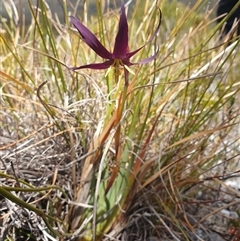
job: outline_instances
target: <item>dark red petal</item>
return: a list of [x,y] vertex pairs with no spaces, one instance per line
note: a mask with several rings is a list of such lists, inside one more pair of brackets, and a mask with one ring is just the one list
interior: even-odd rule
[[108,68],[113,64],[114,60],[110,60],[102,63],[96,63],[85,65],[84,65],[77,67],[70,67],[69,69],[73,70],[77,70],[86,68],[93,69],[97,69],[101,70],[102,69],[106,69]]
[[103,46],[92,32],[78,20],[74,17],[72,15],[70,18],[72,23],[77,29],[84,41],[96,54],[105,59],[110,59],[112,58],[112,54]]
[[154,58],[155,60],[159,52],[159,50],[157,50],[157,52],[152,56],[142,60],[138,61],[137,64],[146,64],[154,60]]
[[128,60],[130,59],[125,59],[121,61],[123,62],[122,63],[127,66],[131,66],[139,63],[133,63]]
[[143,48],[155,38],[160,28],[161,24],[162,16],[160,8],[159,11],[160,15],[158,25],[152,36],[150,38],[143,46],[134,51],[127,53],[126,58],[130,58],[138,52]]
[[157,52],[152,56],[134,63],[129,61],[129,59],[126,59],[122,61],[124,65],[130,66],[138,64],[146,64],[154,60],[154,58],[155,60],[159,52],[159,50],[157,50]]
[[121,59],[125,58],[128,51],[128,25],[125,10],[124,2],[122,0],[121,8],[121,12],[119,24],[119,27],[117,35],[115,39],[115,44],[113,53],[113,57],[116,59]]
[[145,44],[141,47],[136,50],[135,50],[131,52],[127,53],[126,58],[130,58],[129,59],[143,48],[144,48],[147,43]]

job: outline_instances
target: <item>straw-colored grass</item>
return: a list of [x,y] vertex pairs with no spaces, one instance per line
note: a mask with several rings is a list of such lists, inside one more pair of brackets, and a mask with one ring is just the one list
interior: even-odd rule
[[[45,1],[38,0],[38,9],[29,2],[32,19],[30,26],[21,26],[17,24],[19,17],[12,1],[3,0],[3,4],[8,5],[10,22],[1,19],[0,46],[0,184],[1,203],[0,233],[4,240],[207,240],[206,233],[229,238],[230,218],[217,225],[220,231],[209,224],[209,217],[214,217],[227,208],[236,214],[239,208],[236,196],[239,192],[228,185],[230,178],[236,178],[239,171],[240,122],[239,39],[230,45],[220,42],[218,33],[220,28],[211,17],[216,8],[202,13],[205,1],[198,1],[192,9],[174,1],[136,1],[134,6],[130,3],[128,11],[129,37],[129,49],[136,49],[146,43],[159,21],[159,6],[162,13],[162,23],[158,36],[139,53],[134,60],[143,59],[159,51],[157,59],[149,64],[132,66],[134,75],[130,73],[128,86],[124,85],[124,74],[120,75],[117,84],[114,69],[106,75],[106,71],[85,70],[71,71],[68,67],[102,61],[81,39],[67,17],[74,9],[63,4],[64,24],[59,22],[53,10],[49,9]],[[81,14],[77,15],[108,49],[112,50],[118,27],[120,2],[110,2],[117,8],[102,12],[104,1],[96,1],[97,16],[87,18],[88,4],[84,1]],[[239,227],[239,217],[233,224]],[[203,210],[201,216],[197,209]],[[237,231],[232,234],[237,236]]]

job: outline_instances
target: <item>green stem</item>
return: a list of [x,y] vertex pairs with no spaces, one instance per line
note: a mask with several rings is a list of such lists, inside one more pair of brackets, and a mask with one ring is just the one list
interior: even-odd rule
[[24,207],[25,208],[34,212],[41,217],[50,231],[57,236],[61,235],[53,229],[48,220],[49,219],[56,222],[61,222],[61,221],[51,216],[46,214],[41,210],[35,207],[34,206],[27,203],[21,199],[12,194],[11,192],[5,189],[5,187],[1,186],[0,187],[0,194],[4,196],[6,198],[20,206]]

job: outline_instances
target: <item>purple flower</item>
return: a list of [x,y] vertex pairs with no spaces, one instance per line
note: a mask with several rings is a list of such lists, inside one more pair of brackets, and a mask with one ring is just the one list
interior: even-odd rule
[[136,50],[129,52],[128,41],[128,25],[125,10],[124,2],[122,0],[121,8],[121,12],[119,24],[119,29],[117,35],[115,39],[115,43],[113,53],[109,52],[100,42],[92,32],[78,20],[75,17],[71,16],[71,21],[78,31],[81,36],[83,40],[95,53],[107,61],[100,63],[94,63],[77,67],[72,67],[71,70],[76,70],[85,68],[96,69],[106,69],[117,64],[124,66],[130,66],[136,64],[145,64],[155,59],[158,52],[157,52],[152,56],[148,58],[135,63],[130,62],[130,58],[138,52],[147,44],[153,40],[156,36],[159,30],[161,21],[161,11],[160,13],[160,17],[158,25],[155,31],[151,37],[146,44]]

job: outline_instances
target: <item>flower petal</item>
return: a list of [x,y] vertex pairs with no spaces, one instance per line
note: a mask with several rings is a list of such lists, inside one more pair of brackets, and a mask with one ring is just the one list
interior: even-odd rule
[[130,59],[130,58],[138,52],[143,48],[144,48],[147,43],[145,44],[141,47],[136,50],[135,50],[131,52],[127,53],[126,58]]
[[71,70],[77,70],[86,68],[93,69],[106,69],[108,68],[113,64],[114,60],[110,60],[102,63],[96,63],[85,65],[84,65],[77,67],[70,67]]
[[160,15],[159,21],[157,27],[154,32],[153,34],[147,42],[141,47],[134,51],[127,53],[126,58],[130,58],[138,52],[143,48],[155,38],[159,30],[161,25],[162,15],[161,10],[158,8]]
[[154,60],[154,58],[155,60],[159,52],[159,50],[157,50],[155,54],[150,57],[147,58],[139,61],[137,62],[130,62],[129,59],[126,59],[122,61],[124,65],[129,66],[140,64],[146,64]]
[[117,35],[115,39],[115,43],[113,53],[113,58],[117,59],[121,59],[125,58],[128,51],[128,25],[125,10],[124,2],[122,0],[121,8],[121,12],[119,24],[119,29]]
[[89,29],[73,16],[70,16],[71,21],[72,23],[77,29],[84,41],[96,54],[105,59],[111,59],[112,57],[112,53],[109,52],[99,41],[96,37]]
[[137,64],[146,64],[154,60],[154,58],[155,60],[159,52],[159,50],[157,50],[155,54],[150,57],[147,58],[139,61],[138,60]]

